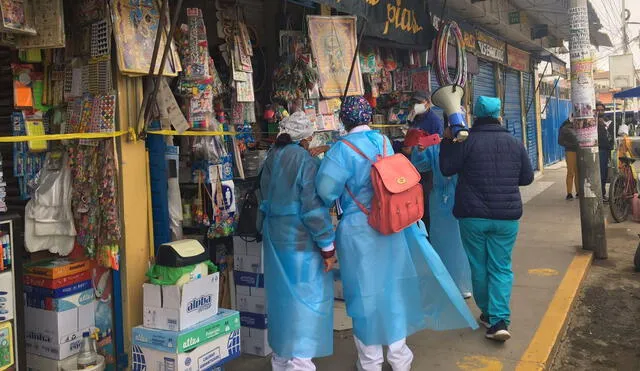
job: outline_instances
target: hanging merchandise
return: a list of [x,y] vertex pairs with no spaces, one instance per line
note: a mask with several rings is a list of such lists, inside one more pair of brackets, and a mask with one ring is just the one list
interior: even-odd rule
[[31,109],[33,106],[33,102],[32,83],[31,74],[33,70],[33,65],[27,64],[12,64],[13,84],[14,108],[19,109]]
[[213,192],[212,204],[214,215],[214,222],[208,229],[207,237],[211,239],[229,236],[233,234],[235,222],[234,218],[236,210],[235,193],[235,189],[233,180],[223,177],[222,166],[214,166],[214,171],[210,171],[211,185]]
[[11,33],[34,35],[36,35],[37,32],[34,26],[32,2],[21,0],[20,1],[12,0],[0,0],[0,31]]
[[[455,21],[442,21],[436,40],[434,60],[436,66],[435,70],[440,86],[453,84],[465,87],[467,76],[467,62],[465,45],[460,28]],[[455,76],[452,80],[449,74],[447,59],[448,46],[450,38],[454,37],[456,44],[456,72]]]
[[168,124],[162,126],[168,128],[172,126],[178,133],[182,133],[191,127],[189,123],[185,118],[166,80],[161,78],[157,99],[160,119],[163,123],[165,120]]
[[17,47],[22,49],[35,48],[65,48],[64,12],[63,5],[63,0],[31,0],[34,23],[37,35],[33,36],[22,35],[17,38]]
[[[112,0],[110,8],[112,13],[114,37],[116,44],[116,53],[119,70],[124,74],[137,75],[148,74],[151,66],[155,40],[160,21],[160,15],[159,2],[146,0],[142,1],[118,0]],[[171,51],[168,56],[163,75],[168,76],[176,76],[182,69],[175,46],[171,40]],[[164,50],[167,40],[167,30],[162,30],[159,50]],[[155,66],[157,70],[152,72],[157,74],[160,67],[160,61],[163,53],[158,53]],[[163,16],[169,19],[168,8],[167,13]]]
[[51,152],[46,155],[45,164],[38,180],[38,184],[33,197],[27,204],[25,210],[25,248],[30,252],[43,251],[47,250],[53,253],[65,256],[73,251],[76,233],[71,205],[71,174],[67,155],[61,152]]

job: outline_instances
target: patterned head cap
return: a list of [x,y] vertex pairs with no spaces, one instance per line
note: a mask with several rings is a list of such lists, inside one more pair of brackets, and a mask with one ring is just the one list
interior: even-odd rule
[[340,119],[345,126],[351,128],[361,125],[368,124],[372,119],[372,108],[366,99],[362,96],[347,96],[344,100],[341,106],[340,115]]

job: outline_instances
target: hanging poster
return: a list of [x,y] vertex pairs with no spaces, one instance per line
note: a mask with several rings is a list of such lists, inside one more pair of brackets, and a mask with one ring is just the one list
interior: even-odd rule
[[0,25],[0,31],[23,34],[36,35],[36,29],[34,28],[32,14],[32,9],[30,0],[0,0],[0,14],[2,18],[2,22]]
[[506,48],[506,44],[488,35],[478,31],[476,35],[477,41],[477,54],[488,59],[504,64],[505,60]]
[[[312,49],[319,70],[319,83],[321,94],[325,97],[338,97],[343,96],[356,47],[356,18],[349,16],[326,17],[322,16],[308,16],[309,33]],[[347,95],[363,95],[363,81],[359,63],[355,63]]]
[[528,53],[524,51],[514,47],[510,45],[507,45],[507,62],[508,66],[512,68],[517,70],[526,72],[530,71],[530,57]]
[[[160,19],[159,2],[151,0],[132,1],[128,0],[112,0],[111,5],[113,24],[114,38],[116,42],[117,60],[119,69],[122,73],[132,75],[145,75],[149,73],[155,42],[156,34]],[[176,76],[181,69],[179,58],[175,46],[172,41],[171,51],[168,56],[163,75],[168,76]],[[162,34],[154,73],[158,73],[163,51],[166,43],[167,29]],[[166,14],[167,20],[170,15]]]
[[413,91],[429,91],[429,85],[430,83],[428,70],[413,72],[411,76],[411,85]]
[[33,36],[22,35],[17,38],[17,47],[22,49],[37,48],[65,48],[65,42],[64,17],[63,0],[32,0],[34,23],[37,35]]
[[435,30],[430,21],[428,2],[421,0],[406,0],[402,1],[394,0],[315,0],[315,2],[328,5],[342,12],[359,16],[367,19],[365,34],[369,36],[390,40],[400,44],[409,45],[415,49],[427,50],[431,48],[432,40],[435,34]]

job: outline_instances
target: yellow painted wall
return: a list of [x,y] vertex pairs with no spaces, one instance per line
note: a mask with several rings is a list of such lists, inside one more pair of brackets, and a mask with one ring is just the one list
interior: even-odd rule
[[[145,281],[145,274],[147,270],[150,252],[150,231],[151,225],[148,218],[148,200],[149,196],[148,183],[147,155],[144,141],[132,142],[125,136],[119,138],[120,170],[120,192],[123,227],[123,248],[121,252],[122,287],[125,350],[130,356],[131,342],[131,329],[136,326],[142,324],[142,285]],[[117,76],[119,121],[122,130],[127,130],[136,120],[142,97],[142,80],[138,78],[133,78]]]

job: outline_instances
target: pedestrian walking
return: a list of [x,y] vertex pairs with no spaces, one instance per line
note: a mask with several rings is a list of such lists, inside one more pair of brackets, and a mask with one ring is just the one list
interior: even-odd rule
[[346,97],[342,105],[340,118],[349,134],[344,137],[353,147],[343,141],[338,142],[327,152],[318,172],[316,183],[318,194],[328,206],[337,201],[344,212],[337,228],[336,243],[347,313],[352,319],[358,358],[356,365],[359,371],[380,371],[384,362],[383,346],[388,346],[387,359],[394,371],[407,371],[411,369],[413,354],[406,343],[406,337],[423,329],[445,330],[468,327],[476,328],[477,324],[440,259],[427,240],[423,222],[413,224],[398,233],[383,235],[369,225],[367,216],[358,203],[369,211],[374,193],[370,174],[371,165],[368,159],[375,159],[385,151],[388,156],[394,154],[389,139],[368,126],[372,116],[371,107],[363,97]]
[[468,256],[472,274],[473,294],[476,303],[482,312],[480,320],[488,329],[485,336],[490,340],[505,341],[511,337],[508,328],[510,321],[510,300],[513,282],[512,261],[512,251],[517,237],[522,210],[522,203],[519,187],[532,183],[534,175],[526,150],[500,123],[501,102],[498,98],[479,96],[474,107],[475,121],[467,140],[461,143],[454,142],[451,131],[446,129],[445,137],[440,147],[440,170],[444,176],[458,175],[453,213],[459,219],[462,242]]
[[280,133],[263,166],[260,181],[261,192],[264,197],[260,207],[265,219],[262,226],[264,255],[265,284],[267,298],[268,334],[269,344],[273,350],[272,367],[274,371],[297,370],[304,371],[316,369],[311,358],[331,355],[333,350],[333,274],[328,273],[335,263],[334,232],[329,211],[316,194],[315,179],[319,164],[307,151],[314,130],[312,124],[303,112],[297,112],[280,122]]
[[577,170],[577,151],[579,146],[577,136],[574,128],[572,119],[566,119],[559,129],[558,144],[565,148],[565,154],[567,170],[566,180],[567,200],[572,200],[574,197],[572,192],[575,184],[576,197],[578,197],[578,182],[579,182]]

